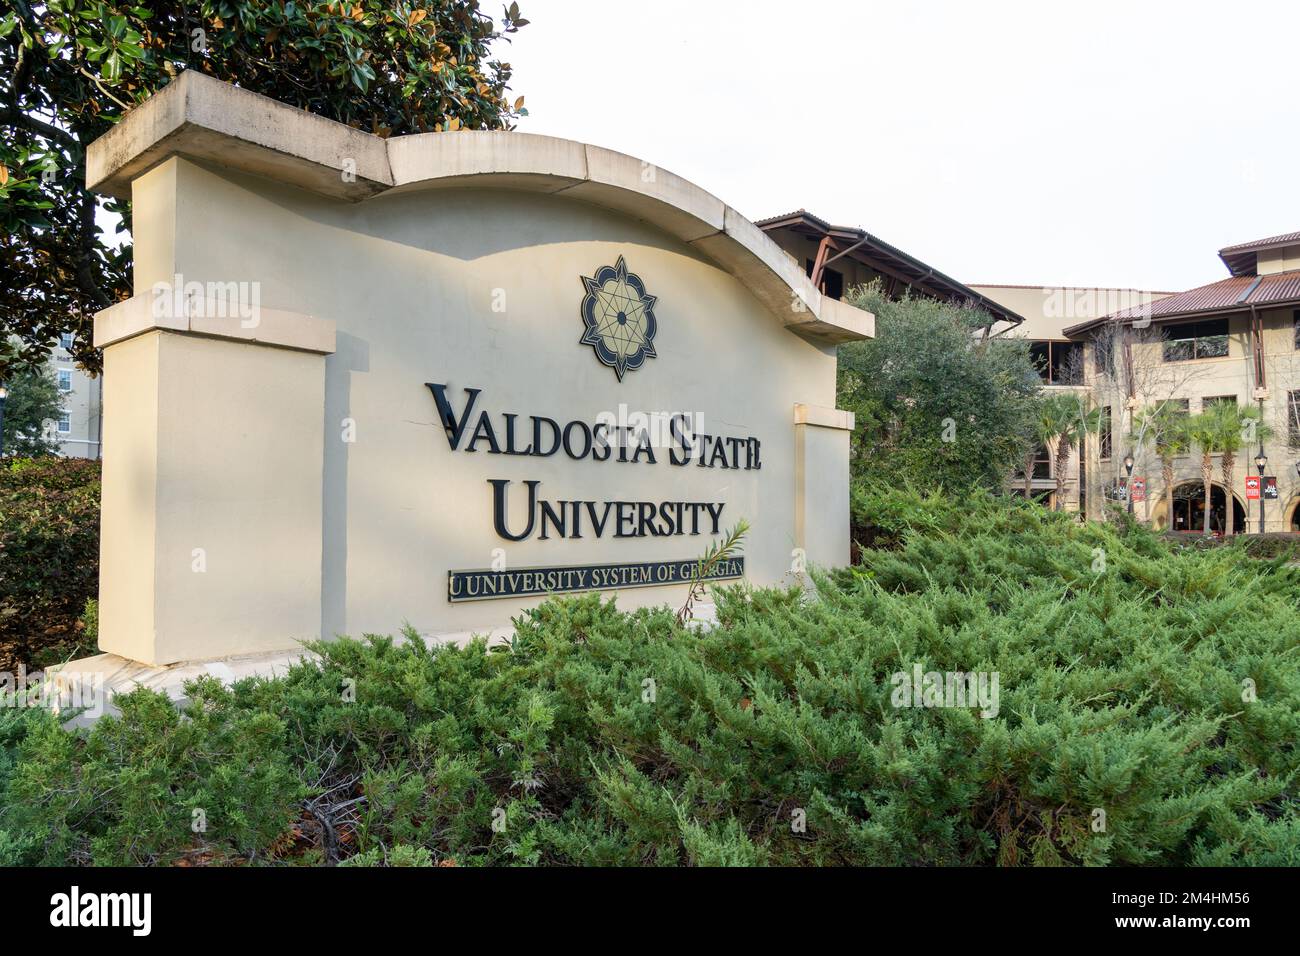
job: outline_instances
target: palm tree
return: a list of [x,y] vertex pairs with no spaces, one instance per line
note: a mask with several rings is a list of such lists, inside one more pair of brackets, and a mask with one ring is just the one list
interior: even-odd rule
[[1258,409],[1250,407],[1240,407],[1234,402],[1215,402],[1205,411],[1220,420],[1215,423],[1219,429],[1219,449],[1221,453],[1221,472],[1226,491],[1225,509],[1226,535],[1233,535],[1235,518],[1232,506],[1232,494],[1236,454],[1244,447],[1257,443],[1261,445],[1271,438],[1271,428],[1262,420]]
[[1026,450],[1023,462],[1024,494],[1026,500],[1032,500],[1032,487],[1034,466],[1038,458],[1038,450],[1040,446],[1049,446],[1058,432],[1062,419],[1059,410],[1051,408],[1048,401],[1040,395],[1037,407],[1038,417],[1030,422],[1029,433],[1026,438]]
[[[1187,425],[1189,442],[1201,452],[1201,472],[1204,500],[1202,533],[1206,536],[1211,535],[1210,525],[1212,474],[1212,455],[1235,440],[1239,441],[1240,427],[1237,406],[1224,403],[1212,403],[1200,414],[1189,419]],[[1225,497],[1225,510],[1230,510],[1230,502]]]
[[1136,430],[1129,438],[1137,445],[1152,444],[1160,462],[1166,509],[1166,530],[1172,530],[1173,522],[1174,468],[1176,458],[1189,451],[1190,443],[1187,431],[1188,418],[1181,407],[1165,401],[1159,405],[1144,409],[1135,422]]
[[1058,393],[1047,396],[1042,402],[1038,426],[1038,437],[1050,447],[1055,442],[1054,466],[1055,494],[1054,511],[1063,510],[1066,470],[1073,445],[1083,439],[1088,433],[1097,431],[1100,427],[1100,413],[1098,409],[1088,410],[1082,397],[1076,393]]

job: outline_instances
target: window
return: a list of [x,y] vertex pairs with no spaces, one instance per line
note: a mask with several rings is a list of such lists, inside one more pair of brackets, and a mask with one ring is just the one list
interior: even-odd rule
[[1227,396],[1219,396],[1205,397],[1202,401],[1202,406],[1203,410],[1207,410],[1213,405],[1222,403],[1232,405],[1238,405],[1237,395],[1229,395]]
[[1030,355],[1039,372],[1040,377],[1045,384],[1070,385],[1082,383],[1082,343],[1063,341],[1040,340],[1030,342]]
[[[1051,480],[1051,454],[1046,444],[1040,443],[1035,450],[1031,478],[1036,479]],[[1023,465],[1017,472],[1023,481]]]
[[[1047,445],[1040,444],[1034,451],[1034,473],[1030,476],[1037,480],[1052,481],[1052,454]],[[1015,472],[1022,482],[1024,479],[1024,468],[1023,464]]]
[[64,434],[70,433],[71,429],[70,417],[70,413],[66,411],[61,411],[57,423],[57,433]]
[[62,333],[60,336],[60,346],[66,351],[71,350],[73,343],[73,337],[72,333]]
[[1300,448],[1300,391],[1288,391],[1288,443],[1290,448]]
[[1101,460],[1109,460],[1112,456],[1113,439],[1112,434],[1112,412],[1110,406],[1103,406],[1101,413],[1101,422],[1099,434],[1099,456]]
[[72,374],[71,370],[65,369],[59,369],[57,372],[57,382],[59,391],[66,393],[72,391]]
[[1166,339],[1163,350],[1165,362],[1228,356],[1228,322],[1226,318],[1178,324],[1165,328]]

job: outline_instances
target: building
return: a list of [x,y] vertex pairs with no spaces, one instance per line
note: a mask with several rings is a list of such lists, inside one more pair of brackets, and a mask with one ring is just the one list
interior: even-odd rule
[[1015,328],[1023,322],[1022,316],[994,297],[985,295],[860,228],[834,225],[802,209],[791,213],[757,221],[757,225],[799,265],[821,294],[840,300],[847,290],[878,280],[887,296],[897,298],[908,293],[949,302],[974,305],[986,311],[994,320],[992,327]]
[[[1142,411],[1168,402],[1194,415],[1216,400],[1257,405],[1272,436],[1262,444],[1268,463],[1264,492],[1264,526],[1267,531],[1300,531],[1300,232],[1229,246],[1218,253],[1230,275],[1218,282],[1183,292],[1122,288],[962,283],[860,228],[835,225],[803,209],[756,222],[803,270],[822,294],[837,299],[858,285],[878,280],[888,296],[911,294],[981,307],[993,317],[986,334],[1027,338],[1046,391],[1077,393],[1086,405],[1101,411],[1102,427],[1069,458],[1062,507],[1101,519],[1107,502],[1125,502],[1128,484],[1124,456],[1134,456],[1135,516],[1160,528],[1200,530],[1205,503],[1197,449],[1175,458],[1172,523],[1156,444],[1134,427]],[[1215,478],[1211,492],[1211,527],[1226,528],[1226,502],[1232,500],[1234,530],[1259,531],[1259,501],[1246,497],[1246,477],[1259,477],[1254,464],[1259,445],[1237,452],[1233,489],[1223,487],[1220,454],[1213,455]],[[1046,447],[1041,447],[1030,480],[1031,494],[1055,506],[1055,464]],[[1023,475],[1016,475],[1011,489],[1023,494]]]
[[64,457],[101,458],[102,392],[102,377],[91,376],[76,366],[69,352],[72,342],[70,334],[65,334],[53,351],[50,360],[62,399],[62,413],[57,421],[49,423],[48,436],[59,442],[59,454]]
[[[1095,383],[1088,377],[1084,342],[1072,339],[1065,332],[1066,327],[1096,320],[1121,308],[1146,305],[1171,293],[1131,289],[1094,287],[1055,287],[981,284],[972,286],[975,291],[1024,317],[1020,324],[1002,323],[994,327],[994,334],[1024,338],[1030,341],[1030,349],[1047,392],[1075,392],[1092,402]],[[1106,490],[1115,487],[1115,468],[1125,451],[1115,458],[1113,434],[1091,437],[1083,455],[1076,451],[1068,461],[1063,506],[1066,510],[1083,511],[1094,517],[1100,517]],[[1030,484],[1034,497],[1050,506],[1055,506],[1055,460],[1046,446],[1039,447]],[[1013,490],[1023,494],[1023,474],[1013,479]]]
[[[1220,454],[1213,455],[1214,475],[1210,504],[1212,530],[1225,529],[1230,502],[1234,530],[1260,531],[1260,503],[1265,531],[1300,531],[1300,453],[1300,232],[1225,247],[1218,253],[1230,275],[1219,281],[1182,292],[975,285],[978,292],[1025,316],[1024,323],[996,331],[1032,339],[1048,388],[1080,389],[1103,414],[1103,430],[1089,439],[1068,482],[1066,505],[1097,517],[1106,498],[1123,499],[1125,455],[1134,456],[1134,479],[1141,479],[1142,493],[1134,495],[1135,515],[1157,527],[1199,531],[1205,507],[1199,453],[1195,448],[1174,460],[1172,517],[1154,441],[1140,441],[1141,412],[1168,403],[1193,416],[1217,400],[1257,406],[1272,435],[1265,442],[1251,442],[1237,453],[1232,487],[1224,487]],[[1248,496],[1246,478],[1259,477],[1254,460],[1261,451],[1266,461],[1261,501]],[[1050,469],[1034,486],[1047,488]]]
[[61,409],[57,418],[45,420],[44,437],[49,441],[57,444],[57,454],[63,457],[101,458],[102,390],[102,379],[88,374],[77,366],[70,352],[72,342],[71,333],[65,333],[53,347],[47,361],[49,372],[58,389]]
[[[1082,370],[1082,343],[1070,341],[1063,331],[1064,326],[1167,294],[1115,289],[1045,289],[1035,286],[968,286],[875,236],[857,227],[835,226],[803,209],[757,223],[806,273],[823,294],[838,298],[852,288],[877,280],[886,294],[895,298],[908,294],[982,308],[991,318],[985,334],[1021,336],[1031,340],[1031,350],[1039,362],[1045,389],[1087,392]],[[1087,456],[1075,454],[1068,465],[1065,507],[1074,510],[1087,506]],[[1052,505],[1055,487],[1050,457],[1044,446],[1036,459],[1031,485],[1034,496]],[[1014,482],[1015,490],[1023,489],[1023,477]]]

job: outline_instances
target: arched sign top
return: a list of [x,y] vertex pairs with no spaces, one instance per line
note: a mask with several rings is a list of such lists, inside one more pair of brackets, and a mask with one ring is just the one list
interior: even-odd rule
[[611,209],[650,223],[685,242],[742,283],[794,334],[823,346],[871,337],[875,328],[872,314],[821,295],[796,263],[753,223],[699,186],[654,165],[611,150],[553,137],[506,131],[461,131],[380,138],[188,70],[169,86],[126,114],[118,125],[90,145],[87,157],[87,185],[100,192],[128,199],[133,180],[172,155],[204,160],[356,203],[388,191],[475,186],[545,192]]

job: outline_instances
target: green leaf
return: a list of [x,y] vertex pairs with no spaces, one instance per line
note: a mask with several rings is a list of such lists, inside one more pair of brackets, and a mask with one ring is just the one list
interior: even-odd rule
[[100,76],[112,82],[116,82],[121,76],[122,63],[118,51],[114,50],[107,57],[101,67]]

